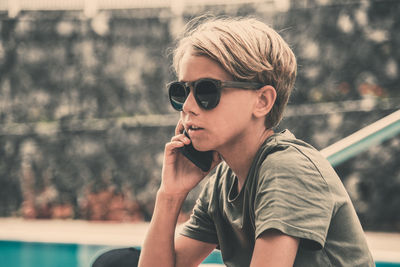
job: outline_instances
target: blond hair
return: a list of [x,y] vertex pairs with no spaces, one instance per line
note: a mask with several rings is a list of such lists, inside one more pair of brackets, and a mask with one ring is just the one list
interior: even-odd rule
[[266,85],[271,85],[276,89],[277,97],[273,107],[266,117],[265,124],[267,128],[272,128],[277,126],[281,120],[283,115],[283,111],[287,103],[295,82],[297,67],[296,59],[292,51],[288,45],[277,32],[270,27],[256,19],[252,18],[208,18],[204,20],[197,19],[189,23],[178,43],[173,55],[173,65],[177,75],[179,72],[180,62],[186,52],[190,51],[195,55],[199,55],[207,56],[216,61],[229,73],[238,81],[252,81],[262,83]]

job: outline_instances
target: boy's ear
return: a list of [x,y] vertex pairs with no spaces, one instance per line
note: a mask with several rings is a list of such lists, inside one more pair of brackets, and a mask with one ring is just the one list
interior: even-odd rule
[[273,106],[275,102],[276,98],[276,92],[275,88],[269,85],[266,85],[257,91],[257,96],[258,96],[256,104],[254,110],[253,114],[257,117],[264,117],[269,113]]

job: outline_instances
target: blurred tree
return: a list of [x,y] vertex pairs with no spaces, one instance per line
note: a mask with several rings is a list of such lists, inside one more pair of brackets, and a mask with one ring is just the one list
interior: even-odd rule
[[[168,117],[173,111],[169,106],[164,84],[174,79],[169,48],[173,46],[177,30],[189,19],[200,14],[255,16],[261,18],[278,30],[294,49],[299,65],[299,73],[291,105],[336,102],[319,111],[312,105],[304,113],[301,106],[293,106],[279,128],[289,128],[298,136],[320,149],[392,112],[398,105],[377,105],[369,111],[362,105],[348,110],[349,100],[371,100],[364,103],[384,103],[387,98],[398,98],[399,70],[400,55],[397,48],[400,44],[399,23],[400,1],[333,1],[291,0],[290,5],[275,7],[271,4],[256,2],[251,4],[197,6],[183,11],[181,23],[170,9],[102,10],[89,19],[82,17],[82,11],[23,11],[14,20],[5,13],[0,14],[0,216],[18,215],[31,218],[72,218],[94,220],[116,220],[133,221],[150,218],[157,189],[160,181],[163,147],[172,134],[176,117]],[[364,226],[369,229],[400,230],[397,212],[399,186],[398,137],[336,167],[351,195]],[[196,188],[185,204],[184,213],[189,212],[198,192]],[[151,116],[144,120],[138,115],[168,114],[155,122]]]

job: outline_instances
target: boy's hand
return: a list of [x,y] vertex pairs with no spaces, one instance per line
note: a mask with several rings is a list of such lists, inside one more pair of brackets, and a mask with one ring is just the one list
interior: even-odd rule
[[[186,194],[190,191],[206,176],[208,172],[204,172],[184,156],[178,149],[184,146],[190,144],[191,140],[182,133],[184,128],[180,119],[175,130],[175,135],[170,142],[165,145],[163,168],[162,169],[162,180],[160,190],[169,194]],[[217,152],[214,152],[214,158],[211,170],[215,167],[221,160]]]

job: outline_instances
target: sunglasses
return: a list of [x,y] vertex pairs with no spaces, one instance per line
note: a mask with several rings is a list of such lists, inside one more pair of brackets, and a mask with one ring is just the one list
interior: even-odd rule
[[220,100],[222,88],[235,88],[247,90],[257,90],[264,86],[263,84],[252,82],[228,81],[222,81],[214,79],[208,78],[204,78],[191,82],[172,82],[167,85],[169,95],[169,99],[171,104],[173,108],[179,111],[182,111],[185,102],[190,92],[190,88],[193,88],[193,94],[195,99],[197,103],[201,108],[206,110],[210,110],[216,107]]

